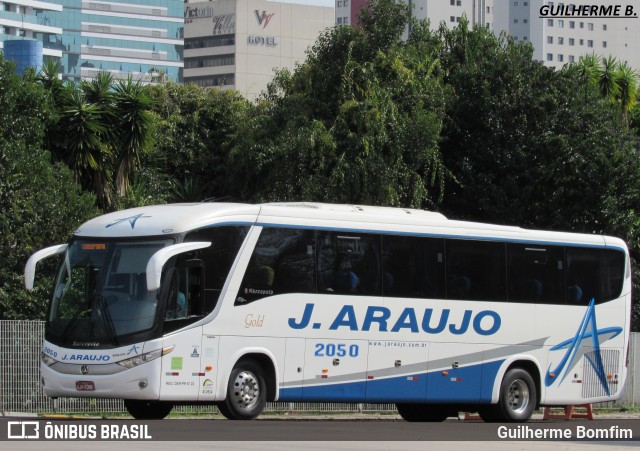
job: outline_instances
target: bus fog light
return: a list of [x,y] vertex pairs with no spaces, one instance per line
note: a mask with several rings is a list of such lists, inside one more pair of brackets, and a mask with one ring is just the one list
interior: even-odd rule
[[146,379],[142,379],[139,381],[139,385],[140,389],[143,389],[147,387],[148,385],[148,380]]

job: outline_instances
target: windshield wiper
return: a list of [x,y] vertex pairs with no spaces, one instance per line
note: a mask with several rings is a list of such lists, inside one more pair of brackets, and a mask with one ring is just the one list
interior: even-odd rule
[[104,325],[105,325],[107,330],[114,345],[118,344],[114,325],[111,317],[110,312],[107,301],[105,297],[101,295],[94,295],[100,310]]

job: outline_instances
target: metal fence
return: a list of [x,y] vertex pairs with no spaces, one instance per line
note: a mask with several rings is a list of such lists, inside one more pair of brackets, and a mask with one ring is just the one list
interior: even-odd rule
[[[60,398],[53,400],[45,395],[40,382],[39,367],[41,347],[44,334],[44,323],[39,321],[0,321],[0,412],[67,413],[117,413],[126,411],[122,400],[83,398]],[[395,404],[303,403],[268,403],[266,411],[277,412],[396,412]],[[632,333],[631,340],[629,374],[621,400],[600,406],[614,408],[625,406],[638,406],[640,402],[640,350],[640,333]],[[216,406],[179,406],[175,410],[182,413],[199,412],[217,412]]]

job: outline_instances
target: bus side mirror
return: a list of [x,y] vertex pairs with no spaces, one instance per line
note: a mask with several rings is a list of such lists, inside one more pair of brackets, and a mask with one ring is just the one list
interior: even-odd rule
[[25,288],[30,291],[33,290],[35,276],[36,266],[39,261],[53,255],[57,255],[66,251],[68,244],[62,244],[49,247],[41,250],[33,254],[28,260],[25,266],[24,274],[25,280]]
[[205,248],[210,246],[212,242],[187,242],[173,245],[161,249],[151,256],[146,268],[146,274],[147,290],[152,291],[160,289],[162,269],[165,263],[171,258],[179,254],[199,249]]

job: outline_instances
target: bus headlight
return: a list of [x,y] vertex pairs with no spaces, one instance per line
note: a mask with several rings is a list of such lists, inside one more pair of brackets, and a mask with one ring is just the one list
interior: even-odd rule
[[57,362],[57,360],[56,360],[47,354],[43,352],[41,352],[41,362],[48,366],[50,366]]
[[143,354],[139,355],[117,362],[120,365],[125,367],[129,369],[156,359],[162,356],[167,354],[173,350],[174,346],[171,346],[166,348],[160,349]]

